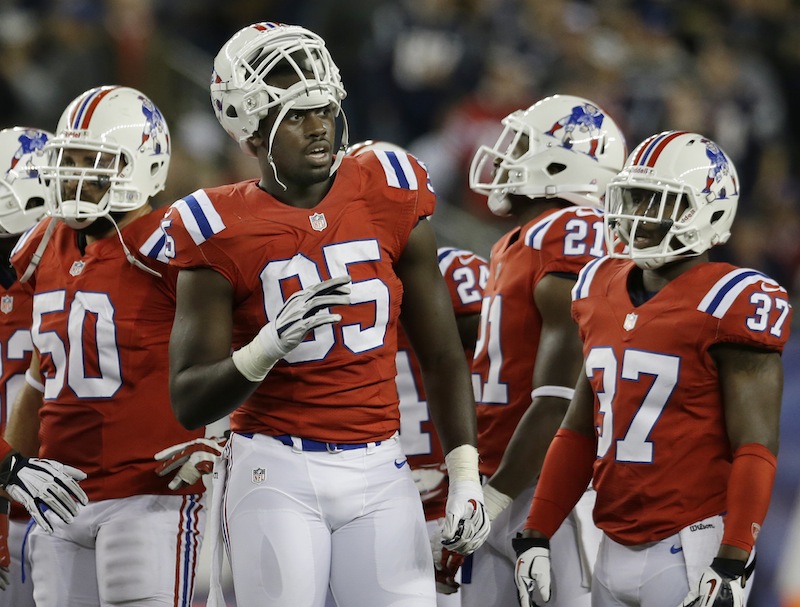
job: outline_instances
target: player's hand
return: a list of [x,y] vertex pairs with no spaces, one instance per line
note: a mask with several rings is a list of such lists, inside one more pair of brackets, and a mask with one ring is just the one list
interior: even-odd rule
[[436,589],[438,593],[445,594],[452,594],[458,591],[460,584],[456,582],[455,577],[464,560],[464,556],[455,552],[450,551],[442,545],[441,527],[431,537],[431,544],[435,571]]
[[511,540],[517,556],[515,571],[515,581],[521,607],[542,607],[551,599],[551,577],[549,540],[542,538],[528,538],[518,537]]
[[309,332],[320,326],[341,321],[341,315],[330,313],[327,309],[332,306],[350,305],[350,277],[345,275],[320,282],[312,286],[295,293],[287,299],[274,321],[267,324],[258,335],[267,356],[277,361],[285,356],[300,344]]
[[447,501],[445,518],[442,530],[442,543],[444,547],[451,551],[466,555],[470,554],[482,545],[488,536],[490,529],[490,522],[485,510],[482,488],[479,483],[469,480],[454,481],[451,477]]
[[730,559],[723,559],[715,558],[711,565],[704,571],[696,588],[692,588],[679,607],[744,607],[744,586],[746,581],[744,562]]
[[53,460],[36,458],[27,458],[12,450],[0,463],[0,484],[14,500],[23,504],[37,524],[51,534],[54,529],[44,514],[48,509],[66,523],[70,523],[78,511],[79,506],[88,504],[88,498],[77,482],[86,478],[86,474],[77,469]]
[[10,582],[10,557],[8,544],[9,530],[9,512],[10,504],[8,500],[4,498],[0,498],[0,590],[5,590],[8,586]]
[[195,484],[203,475],[208,474],[212,471],[215,459],[221,455],[227,440],[223,438],[198,438],[193,440],[174,445],[159,452],[153,457],[162,463],[155,469],[157,476],[164,476],[177,469],[177,473],[168,485],[169,489],[174,490]]

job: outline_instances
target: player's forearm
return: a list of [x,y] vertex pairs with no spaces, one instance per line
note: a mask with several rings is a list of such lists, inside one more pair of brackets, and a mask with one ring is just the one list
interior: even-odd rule
[[535,399],[521,419],[505,451],[500,465],[489,481],[490,485],[502,493],[515,499],[520,493],[533,484],[540,471],[548,448],[564,417],[569,401],[565,399],[554,397],[540,397]]
[[449,363],[438,365],[425,373],[425,387],[432,419],[445,454],[462,444],[477,445],[477,425],[473,392],[466,362],[463,355],[454,359]]
[[39,449],[38,433],[39,429],[39,410],[43,401],[43,393],[30,385],[25,384],[19,393],[11,412],[4,436],[5,440],[19,452],[27,457],[34,457],[38,455]]
[[196,429],[216,421],[226,416],[243,403],[255,390],[259,384],[247,380],[236,368],[231,359],[229,358],[211,364],[195,365],[172,374],[170,389],[172,407],[179,422],[187,429]]

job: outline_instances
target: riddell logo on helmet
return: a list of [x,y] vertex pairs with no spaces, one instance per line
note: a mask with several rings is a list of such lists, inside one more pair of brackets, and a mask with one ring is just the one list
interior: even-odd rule
[[633,174],[650,175],[654,173],[654,169],[651,167],[642,166],[634,165],[629,168],[629,172]]
[[84,130],[67,130],[62,132],[62,136],[67,138],[74,139],[82,139],[88,137],[88,131]]

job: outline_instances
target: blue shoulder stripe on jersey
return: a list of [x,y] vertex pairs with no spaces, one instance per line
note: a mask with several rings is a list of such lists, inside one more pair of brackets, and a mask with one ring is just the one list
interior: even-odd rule
[[588,262],[580,271],[575,285],[572,289],[572,300],[574,301],[588,297],[591,283],[598,268],[608,257],[601,257]]
[[409,182],[405,175],[402,166],[400,165],[396,152],[390,151],[385,153],[395,171],[401,188],[405,189],[409,189]]
[[717,318],[722,318],[740,293],[748,286],[759,281],[765,281],[776,284],[773,279],[756,270],[746,269],[737,269],[725,275],[711,288],[697,307],[699,311],[705,312]]
[[164,246],[166,242],[166,236],[162,229],[158,228],[150,235],[139,249],[142,254],[148,257],[163,262],[167,264],[168,260],[164,252]]
[[173,204],[174,208],[179,212],[185,228],[196,244],[200,244],[209,238],[225,229],[225,225],[208,196],[203,190],[198,190],[192,194],[185,197]]
[[526,232],[524,240],[525,244],[530,247],[539,250],[542,248],[543,241],[549,227],[559,218],[564,214],[572,211],[574,207],[568,207],[550,215],[536,223]]
[[458,250],[453,247],[440,247],[437,251],[437,258],[440,263],[444,258],[453,252]]
[[416,174],[407,154],[391,151],[375,150],[374,153],[381,163],[385,173],[388,185],[392,187],[413,190],[418,190],[418,183]]
[[205,215],[198,201],[192,194],[184,198],[188,207],[192,213],[202,234],[206,239],[210,237],[215,233]]

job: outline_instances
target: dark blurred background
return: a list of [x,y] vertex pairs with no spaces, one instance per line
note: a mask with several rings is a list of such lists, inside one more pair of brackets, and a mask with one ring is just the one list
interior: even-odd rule
[[[470,193],[467,183],[468,164],[479,144],[495,142],[503,116],[554,93],[581,95],[599,103],[625,131],[629,150],[649,135],[666,129],[698,131],[717,141],[736,163],[742,187],[738,213],[730,243],[716,252],[714,257],[766,272],[788,288],[794,302],[800,289],[800,146],[800,123],[795,118],[800,106],[800,3],[793,0],[83,0],[0,0],[0,127],[27,125],[54,130],[65,106],[85,89],[104,84],[121,84],[141,89],[160,107],[170,126],[173,140],[171,175],[159,202],[166,204],[196,189],[257,176],[255,160],[245,157],[218,125],[211,110],[207,88],[215,53],[237,29],[259,20],[301,24],[325,37],[349,94],[344,104],[351,130],[351,142],[378,138],[407,147],[427,164],[440,201],[434,221],[441,243],[469,248],[483,255],[510,224],[490,214],[483,198]],[[794,585],[796,605],[800,605],[800,517],[793,540],[789,528],[800,477],[800,338],[793,338],[785,357],[786,385],[779,471],[770,514],[758,543],[759,561],[750,607],[780,606],[779,589]]]

